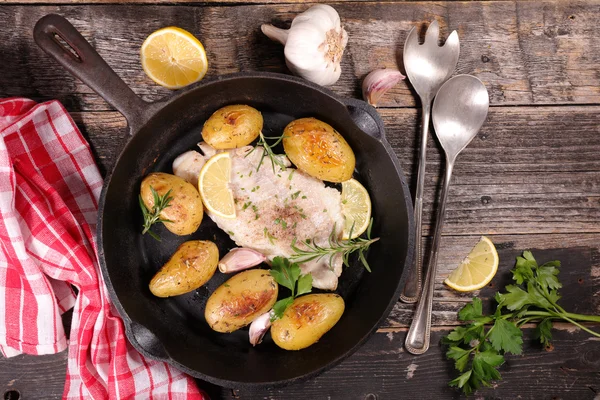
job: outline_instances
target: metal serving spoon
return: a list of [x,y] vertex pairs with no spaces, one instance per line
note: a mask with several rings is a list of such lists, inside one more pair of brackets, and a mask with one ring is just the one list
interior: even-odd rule
[[418,170],[418,180],[415,198],[414,216],[416,229],[415,236],[415,260],[400,298],[407,303],[413,303],[417,301],[421,290],[423,261],[421,243],[421,226],[423,202],[423,192],[425,175],[426,155],[431,105],[432,100],[442,84],[450,77],[455,70],[459,55],[459,40],[456,31],[452,32],[442,47],[438,46],[439,32],[439,26],[437,21],[433,21],[428,27],[423,45],[419,45],[419,37],[416,27],[411,30],[405,42],[403,53],[403,60],[406,73],[411,83],[421,100],[422,106],[421,139],[420,159]]
[[459,75],[450,79],[441,87],[436,96],[433,106],[433,123],[435,132],[446,155],[446,169],[432,245],[423,292],[405,341],[405,347],[411,354],[422,354],[429,349],[432,304],[437,266],[437,261],[439,242],[443,226],[448,189],[456,157],[471,141],[478,133],[487,116],[489,105],[489,96],[484,84],[478,79],[469,75]]

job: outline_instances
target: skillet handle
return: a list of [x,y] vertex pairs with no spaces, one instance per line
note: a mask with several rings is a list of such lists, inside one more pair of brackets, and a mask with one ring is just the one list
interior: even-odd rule
[[57,14],[50,14],[41,18],[35,25],[33,35],[35,41],[41,49],[51,56],[73,75],[91,88],[126,117],[132,133],[145,122],[150,115],[149,104],[139,98],[111,68],[69,21]]
[[383,122],[380,116],[374,107],[361,100],[349,98],[343,100],[350,114],[351,118],[360,129],[369,135],[380,141],[385,139]]
[[132,345],[141,353],[145,356],[152,359],[160,361],[166,361],[169,357],[160,340],[156,335],[143,325],[133,321],[128,320],[124,318],[124,322],[126,330],[127,337]]

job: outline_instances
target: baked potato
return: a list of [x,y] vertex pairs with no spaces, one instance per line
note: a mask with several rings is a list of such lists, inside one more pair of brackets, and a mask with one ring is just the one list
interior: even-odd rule
[[258,137],[263,127],[263,118],[260,112],[254,108],[246,105],[230,105],[222,108],[213,113],[203,126],[202,135],[204,141],[216,149],[229,149],[242,147],[248,145]]
[[157,192],[159,196],[163,196],[171,189],[170,196],[173,198],[167,207],[160,212],[161,219],[166,220],[170,220],[172,222],[164,222],[165,227],[174,234],[179,235],[187,235],[196,231],[202,222],[203,216],[203,204],[198,190],[192,185],[181,178],[170,174],[160,172],[158,173],[151,173],[144,178],[141,185],[140,194],[145,205],[150,211],[154,206],[154,197],[150,188],[151,187]]
[[355,156],[351,148],[342,136],[329,124],[314,118],[303,118],[290,122],[284,130],[283,145],[286,155],[297,168],[318,179],[331,182],[342,182],[351,178],[355,167]]
[[278,293],[278,286],[268,270],[261,269],[255,269],[242,272],[234,276],[217,288],[207,301],[205,312],[205,318],[210,327],[217,332],[228,333],[235,331],[249,324],[259,316],[269,311],[276,302]]
[[345,306],[342,297],[336,294],[311,294],[296,298],[293,302],[286,310],[282,318],[273,322],[271,328],[271,335],[275,343],[280,347],[286,350],[299,350],[310,346],[315,343],[338,322],[344,312]]
[[180,245],[176,251],[171,257],[156,274],[152,279],[149,285],[150,290],[156,297],[168,297],[180,295],[194,290],[208,282],[215,272],[219,261],[219,252],[217,247],[212,241],[193,240],[195,241],[188,241]]

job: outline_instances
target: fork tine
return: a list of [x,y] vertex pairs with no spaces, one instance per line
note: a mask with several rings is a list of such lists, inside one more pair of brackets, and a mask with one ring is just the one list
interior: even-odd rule
[[449,47],[459,47],[459,39],[458,35],[456,31],[453,31],[449,36],[442,47],[445,47],[447,44],[448,46]]
[[418,35],[416,27],[413,27],[409,33],[405,41],[404,51],[409,45],[413,46],[419,44],[418,39]]
[[427,30],[425,35],[425,39],[424,43],[431,42],[436,45],[438,44],[439,36],[439,25],[436,19],[435,21],[432,21]]

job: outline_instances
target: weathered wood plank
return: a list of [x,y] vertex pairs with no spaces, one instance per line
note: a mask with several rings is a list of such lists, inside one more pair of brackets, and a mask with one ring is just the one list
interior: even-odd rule
[[[360,81],[370,70],[384,66],[392,67],[400,62],[404,40],[411,27],[436,19],[440,21],[444,35],[456,28],[461,39],[461,55],[457,72],[475,74],[488,85],[493,105],[566,104],[600,104],[600,55],[596,38],[600,36],[600,26],[595,22],[600,12],[600,0],[560,2],[477,2],[340,3],[336,5],[351,38],[344,59],[342,78],[332,89],[342,96],[360,97]],[[0,49],[3,55],[4,74],[0,88],[0,96],[28,96],[37,99],[59,98],[71,110],[106,110],[109,106],[82,83],[70,76],[37,48],[30,35],[37,20],[46,13],[58,12],[72,21],[133,89],[147,100],[158,99],[171,93],[154,84],[144,75],[139,62],[139,49],[145,37],[155,29],[175,24],[191,31],[206,45],[210,64],[208,76],[240,71],[256,70],[286,72],[281,45],[268,41],[258,27],[265,22],[287,27],[293,17],[308,6],[300,4],[271,4],[248,6],[143,6],[100,5],[91,7],[73,6],[0,6],[0,21],[8,21],[11,28],[0,31]],[[402,82],[387,95],[381,105],[385,107],[412,107],[416,103],[408,83]]]
[[[600,107],[581,107],[508,108],[500,107],[491,109],[488,121],[478,136],[461,154],[456,165],[448,202],[445,232],[454,235],[600,232],[600,137],[597,119]],[[72,113],[80,127],[90,140],[104,174],[119,152],[125,130],[125,119],[115,112]],[[414,190],[418,139],[417,112],[413,109],[381,109],[388,137]],[[428,235],[433,224],[434,199],[439,186],[441,156],[437,143],[431,137],[425,189],[424,232]]]
[[[454,389],[448,387],[447,383],[454,375],[453,367],[444,357],[438,341],[449,331],[435,329],[432,336],[432,348],[423,356],[414,356],[405,352],[402,347],[405,335],[404,331],[391,330],[378,332],[359,350],[338,366],[307,382],[282,388],[259,390],[233,390],[216,387],[203,382],[198,382],[199,386],[207,390],[213,400],[224,399],[304,399],[361,400],[410,398],[421,399],[464,398]],[[525,333],[524,355],[520,356],[508,356],[506,364],[500,369],[503,379],[490,388],[480,390],[476,395],[491,398],[549,399],[553,398],[587,400],[597,399],[596,395],[600,390],[600,343],[584,332],[561,326],[554,330],[554,352],[547,352],[532,341],[532,333],[529,328]],[[0,359],[0,386],[6,390],[19,390],[23,399],[61,399],[66,367],[66,352],[57,355],[45,356],[20,356],[10,359]],[[406,395],[399,397],[400,392]]]

